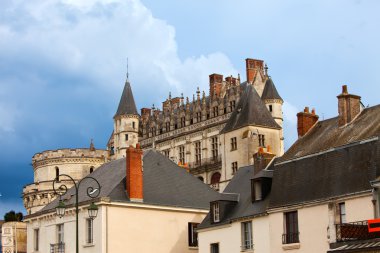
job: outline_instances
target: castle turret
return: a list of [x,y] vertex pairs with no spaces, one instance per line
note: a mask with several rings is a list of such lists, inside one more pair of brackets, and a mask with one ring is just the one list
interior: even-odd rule
[[136,147],[138,140],[139,118],[136,107],[130,83],[127,78],[117,111],[114,117],[114,132],[113,136],[114,140],[113,146],[114,144],[113,150],[111,150],[111,154],[113,153],[114,159],[118,159],[124,157],[126,153],[127,148],[131,146]]
[[283,114],[282,110],[283,100],[279,94],[270,76],[266,81],[264,89],[261,98],[263,102],[264,102],[275,121],[282,127],[283,123]]

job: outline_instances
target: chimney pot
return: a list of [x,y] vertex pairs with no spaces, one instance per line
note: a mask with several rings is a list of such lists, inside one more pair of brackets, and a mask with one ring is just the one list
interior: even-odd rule
[[297,125],[298,137],[301,137],[305,135],[314,125],[318,120],[319,116],[315,114],[315,109],[312,110],[312,113],[309,112],[309,107],[305,107],[304,111],[297,114]]
[[305,107],[304,111],[305,113],[309,113],[309,107]]
[[348,92],[347,85],[343,85],[342,88],[342,94],[348,94]]
[[312,114],[315,115],[316,115],[316,112],[314,108],[312,110]]

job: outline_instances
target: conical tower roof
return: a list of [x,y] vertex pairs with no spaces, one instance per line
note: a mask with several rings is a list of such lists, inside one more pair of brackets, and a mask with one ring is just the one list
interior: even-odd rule
[[128,80],[126,80],[124,88],[119,104],[117,111],[114,117],[122,115],[138,115],[132,91],[131,86]]
[[265,85],[265,87],[261,98],[262,100],[269,99],[278,99],[283,101],[276,88],[271,78],[269,77],[266,82]]
[[229,132],[246,126],[252,125],[268,127],[277,129],[281,128],[275,121],[263,102],[254,87],[250,84],[244,83],[245,87],[244,91],[234,111],[225,126],[221,133]]

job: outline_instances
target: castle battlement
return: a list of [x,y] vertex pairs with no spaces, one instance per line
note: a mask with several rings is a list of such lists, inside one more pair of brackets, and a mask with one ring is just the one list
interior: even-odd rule
[[92,150],[88,148],[74,148],[76,149],[68,148],[64,148],[66,149],[48,150],[38,153],[36,153],[32,158],[32,160],[33,166],[38,165],[39,162],[50,159],[65,158],[91,158],[106,159],[108,155],[108,151],[107,150],[95,149],[97,150]]

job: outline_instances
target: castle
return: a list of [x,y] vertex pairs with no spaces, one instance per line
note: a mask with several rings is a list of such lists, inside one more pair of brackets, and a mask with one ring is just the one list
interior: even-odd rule
[[139,116],[135,103],[130,82],[127,78],[117,111],[114,117],[114,129],[108,142],[106,150],[95,149],[92,142],[89,149],[62,149],[38,153],[33,156],[34,182],[24,187],[23,192],[24,205],[29,215],[38,211],[55,198],[52,187],[52,183],[57,176],[63,173],[72,176],[75,180],[79,180],[90,173],[104,163],[124,157],[128,147],[140,144],[143,150],[156,149],[213,188],[218,191],[222,191],[240,167],[253,164],[255,155],[260,150],[275,156],[280,156],[284,153],[283,120],[282,106],[283,101],[268,73],[268,69],[263,60],[246,59],[246,81],[241,82],[240,77],[229,76],[225,78],[219,74],[210,74],[209,79],[209,94],[202,92],[198,89],[192,99],[182,97],[168,97],[162,104],[162,109],[154,108],[142,108]]

